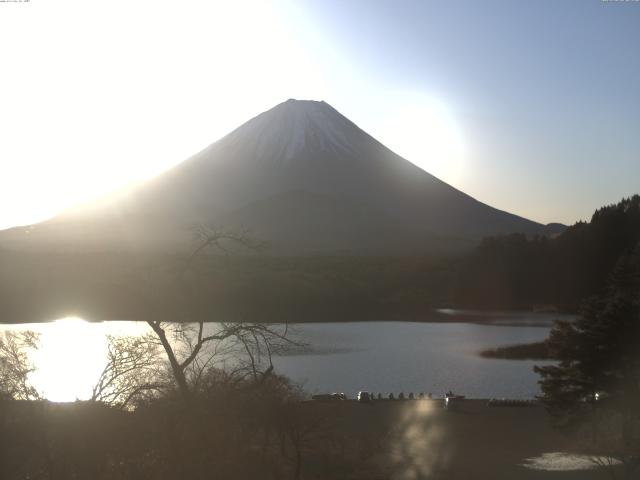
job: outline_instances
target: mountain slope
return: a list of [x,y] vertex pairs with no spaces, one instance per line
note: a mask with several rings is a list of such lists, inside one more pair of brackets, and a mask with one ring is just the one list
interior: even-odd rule
[[[56,236],[56,242],[72,241],[77,244],[122,244],[129,246],[173,245],[188,239],[187,228],[195,223],[211,223],[246,227],[271,243],[276,252],[293,254],[302,253],[372,252],[389,254],[428,251],[451,244],[451,237],[464,244],[490,234],[515,232],[544,233],[544,226],[509,213],[492,208],[455,189],[395,154],[324,102],[289,100],[250,120],[220,140],[176,167],[120,197],[67,213],[41,225],[30,233],[30,243]],[[20,239],[24,228],[2,238]]]

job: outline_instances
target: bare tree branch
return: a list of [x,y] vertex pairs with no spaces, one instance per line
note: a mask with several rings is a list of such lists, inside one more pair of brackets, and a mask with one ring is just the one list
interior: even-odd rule
[[0,397],[5,396],[9,398],[25,400],[33,400],[41,398],[40,394],[34,387],[29,384],[29,376],[35,369],[29,358],[29,351],[37,350],[39,343],[39,335],[31,331],[23,331],[19,332],[7,331],[0,335]]
[[107,340],[107,362],[93,389],[91,400],[98,401],[123,408],[127,408],[132,400],[143,392],[158,391],[167,387],[167,382],[161,379],[162,366],[160,360],[160,351],[152,336],[148,335],[137,337],[121,337],[108,335]]

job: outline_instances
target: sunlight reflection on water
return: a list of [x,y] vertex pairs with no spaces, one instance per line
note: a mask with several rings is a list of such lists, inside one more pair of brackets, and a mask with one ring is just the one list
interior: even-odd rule
[[77,399],[85,400],[91,397],[93,386],[105,365],[107,350],[107,335],[139,335],[151,331],[146,324],[137,322],[103,322],[91,323],[76,317],[68,317],[51,322],[36,324],[9,325],[0,327],[5,330],[29,330],[39,334],[39,348],[29,356],[35,368],[29,379],[39,392],[47,399],[58,402],[73,401]]
[[[439,393],[452,389],[473,397],[507,396],[514,398],[530,398],[538,392],[537,378],[532,369],[533,364],[542,364],[546,362],[516,361],[478,358],[477,352],[484,348],[542,340],[548,334],[547,317],[537,316],[538,326],[532,327],[528,322],[521,326],[481,325],[470,323],[360,322],[295,324],[291,330],[294,338],[308,344],[310,348],[273,358],[277,372],[287,375],[313,393],[328,391],[343,391],[351,396],[359,389],[381,392],[420,391]],[[90,398],[93,388],[106,364],[107,335],[122,336],[142,335],[151,331],[145,322],[122,321],[90,322],[71,317],[40,324],[0,325],[0,330],[32,330],[40,335],[40,348],[30,356],[36,368],[30,379],[35,388],[46,398],[53,401],[70,401]],[[205,326],[205,333],[214,331],[220,324],[210,323]]]

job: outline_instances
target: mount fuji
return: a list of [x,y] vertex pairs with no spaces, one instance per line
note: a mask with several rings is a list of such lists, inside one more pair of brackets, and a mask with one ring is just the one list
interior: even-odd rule
[[0,246],[22,246],[64,248],[116,248],[120,249],[167,248],[189,244],[189,228],[197,223],[248,229],[254,237],[268,241],[275,254],[415,254],[466,248],[485,235],[516,232],[546,234],[553,228],[488,206],[438,179],[391,151],[325,102],[290,99],[255,117],[192,157],[155,178],[127,191],[64,213],[48,221],[29,227],[16,228],[0,233]]

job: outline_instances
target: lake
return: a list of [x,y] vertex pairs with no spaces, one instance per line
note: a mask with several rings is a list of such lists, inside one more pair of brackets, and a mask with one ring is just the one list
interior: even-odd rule
[[[305,343],[307,347],[288,354],[275,357],[274,364],[277,371],[301,383],[307,392],[344,392],[352,398],[359,389],[388,394],[429,392],[438,397],[449,390],[472,397],[481,398],[498,397],[531,398],[538,393],[537,377],[532,370],[535,364],[546,364],[550,362],[480,358],[477,353],[486,348],[544,340],[548,334],[552,319],[559,315],[506,313],[502,312],[443,311],[439,313],[461,323],[387,322],[305,323],[292,325],[291,333],[295,339]],[[30,329],[41,333],[41,348],[31,357],[38,370],[32,375],[32,382],[48,398],[55,401],[66,401],[87,397],[104,364],[106,349],[105,335],[135,335],[147,332],[148,328],[145,323],[120,321],[114,322],[88,323],[78,319],[64,319],[43,324],[0,325],[0,330]],[[485,323],[465,323],[480,320]]]
[[277,370],[303,384],[309,392],[345,392],[351,397],[359,390],[386,393],[430,392],[439,396],[449,390],[472,397],[496,397],[531,398],[539,392],[537,377],[532,370],[534,365],[549,362],[480,358],[477,352],[490,347],[539,341],[547,337],[549,326],[512,326],[460,323],[370,322],[348,323],[315,323],[296,326],[295,335],[311,344],[310,353],[275,358],[274,363]]

